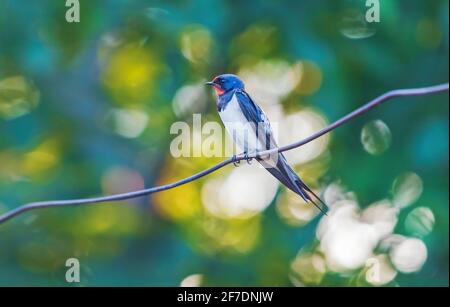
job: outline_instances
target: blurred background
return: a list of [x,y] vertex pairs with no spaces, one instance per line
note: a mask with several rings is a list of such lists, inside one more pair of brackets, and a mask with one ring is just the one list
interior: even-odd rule
[[[67,23],[65,0],[18,1],[0,0],[0,214],[31,201],[77,198],[131,191],[178,180],[222,161],[221,157],[174,158],[170,153],[172,123],[182,120],[192,126],[193,114],[202,113],[202,121],[218,121],[213,93],[203,83],[224,72],[239,74],[246,83],[248,92],[263,108],[272,122],[278,123],[278,142],[283,145],[307,136],[383,92],[397,88],[419,87],[448,82],[449,34],[448,1],[380,1],[380,23],[367,23],[365,1],[196,1],[120,1],[80,0],[80,23]],[[99,205],[46,209],[28,212],[0,225],[0,285],[241,286],[449,286],[448,94],[394,99],[306,146],[285,153],[303,179],[332,207],[327,218],[283,188],[267,173],[255,165],[229,166],[192,183],[148,197]],[[69,284],[65,281],[66,259],[76,257],[81,263],[81,283]],[[193,137],[203,132],[192,130]]]

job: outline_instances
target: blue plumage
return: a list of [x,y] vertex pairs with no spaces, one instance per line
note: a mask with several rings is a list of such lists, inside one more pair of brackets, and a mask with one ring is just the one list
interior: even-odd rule
[[[244,84],[237,76],[230,74],[225,74],[217,77],[207,84],[213,86],[218,96],[217,108],[224,124],[236,143],[241,145],[246,153],[251,153],[263,150],[273,149],[278,147],[274,139],[270,123],[268,119],[262,110],[251,98],[244,88]],[[258,158],[257,160],[276,178],[288,188],[300,196],[307,202],[311,202],[320,210],[324,213],[326,212],[314,201],[313,197],[320,202],[326,207],[325,203],[305,184],[288,164],[285,156],[281,153],[275,153],[266,158]],[[255,141],[251,143],[242,131],[236,131],[236,127],[231,127],[236,123],[242,124],[240,129],[248,129],[250,126],[252,136]]]

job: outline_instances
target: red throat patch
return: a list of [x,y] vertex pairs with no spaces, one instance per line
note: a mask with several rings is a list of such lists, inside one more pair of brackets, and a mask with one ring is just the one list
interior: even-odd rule
[[222,95],[225,91],[218,87],[219,86],[214,86],[214,89],[216,93],[218,96]]

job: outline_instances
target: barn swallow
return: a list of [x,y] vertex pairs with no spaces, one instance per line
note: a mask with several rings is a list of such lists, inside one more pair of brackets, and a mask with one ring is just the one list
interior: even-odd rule
[[[249,163],[249,154],[253,155],[260,151],[278,148],[273,135],[269,120],[260,107],[256,104],[245,90],[243,81],[235,75],[229,74],[225,74],[215,77],[212,81],[205,84],[212,86],[217,96],[217,110],[222,121],[227,131],[230,135],[237,146],[243,151]],[[313,203],[320,211],[326,215],[326,205],[299,177],[288,164],[284,154],[275,152],[263,157],[254,158],[276,178],[289,189],[300,196],[304,201]],[[315,201],[319,201],[325,208],[323,208]]]

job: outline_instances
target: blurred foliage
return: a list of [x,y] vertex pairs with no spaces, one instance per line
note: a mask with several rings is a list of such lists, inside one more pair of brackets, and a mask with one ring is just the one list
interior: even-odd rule
[[[448,1],[380,1],[380,23],[368,23],[363,19],[365,8],[363,0],[317,1],[185,1],[117,1],[81,0],[81,23],[65,22],[65,1],[38,1],[0,0],[0,213],[24,203],[41,200],[75,198],[123,192],[175,181],[217,163],[221,158],[175,158],[170,155],[171,125],[177,120],[193,125],[192,113],[202,113],[202,121],[217,121],[214,98],[202,83],[223,72],[237,73],[243,78],[252,97],[262,105],[278,132],[281,145],[305,137],[370,99],[390,89],[425,86],[448,81]],[[0,285],[65,285],[65,259],[76,256],[81,262],[81,285],[276,285],[424,286],[448,285],[449,242],[448,237],[448,94],[419,97],[398,98],[307,145],[287,153],[287,157],[307,183],[325,198],[332,210],[327,218],[286,190],[257,166],[227,167],[197,181],[150,197],[100,205],[31,211],[0,226]]]

